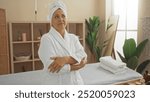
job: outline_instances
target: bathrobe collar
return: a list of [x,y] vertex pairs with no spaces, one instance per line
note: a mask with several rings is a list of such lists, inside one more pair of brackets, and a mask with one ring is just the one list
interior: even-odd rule
[[64,39],[58,31],[57,32],[55,28],[51,27],[50,31],[49,32],[49,33],[54,39],[58,41],[60,45],[64,48],[69,55],[70,55],[70,50],[68,42],[69,44],[70,42],[70,40],[68,36],[68,33],[65,29]]

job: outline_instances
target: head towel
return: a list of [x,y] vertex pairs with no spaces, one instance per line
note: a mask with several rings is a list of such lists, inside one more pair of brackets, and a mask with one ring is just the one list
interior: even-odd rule
[[50,10],[48,18],[48,19],[51,23],[52,17],[53,15],[56,10],[60,8],[64,13],[67,18],[67,9],[65,4],[60,0],[55,0],[50,6]]

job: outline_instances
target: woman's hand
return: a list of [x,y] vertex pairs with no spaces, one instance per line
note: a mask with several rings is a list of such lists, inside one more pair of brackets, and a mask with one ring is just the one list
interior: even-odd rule
[[49,69],[50,72],[54,73],[54,72],[58,73],[61,69],[67,62],[67,59],[64,57],[51,57],[51,60],[54,60],[50,65],[48,69]]
[[[76,61],[71,58],[66,56],[64,57],[51,57],[51,60],[54,60],[50,65],[48,68],[50,72],[54,73],[54,72],[58,73],[65,64],[68,64],[68,62],[75,63],[75,62]],[[70,64],[71,66],[71,71],[74,71],[80,69],[85,66],[85,65],[87,61],[86,61],[84,57],[79,64]]]
[[80,69],[84,67],[87,62],[85,58],[83,58],[79,64],[77,64],[71,65],[71,71],[79,70]]

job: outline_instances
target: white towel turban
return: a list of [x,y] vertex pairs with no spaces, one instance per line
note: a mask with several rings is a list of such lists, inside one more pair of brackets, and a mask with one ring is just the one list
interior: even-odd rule
[[53,15],[56,10],[60,8],[64,13],[67,18],[67,9],[65,4],[60,0],[55,0],[50,6],[50,12],[48,18],[48,19],[51,23],[52,17]]

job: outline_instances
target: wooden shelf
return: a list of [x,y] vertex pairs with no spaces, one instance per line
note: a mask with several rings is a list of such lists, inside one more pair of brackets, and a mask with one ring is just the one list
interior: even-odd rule
[[[11,72],[14,73],[22,72],[26,71],[39,70],[43,68],[42,62],[40,60],[38,56],[38,52],[40,41],[41,36],[46,33],[49,32],[50,26],[49,22],[10,22],[9,25],[10,43],[11,62]],[[75,34],[78,36],[81,43],[85,48],[85,27],[84,22],[80,22],[74,23],[76,22],[70,22],[69,24],[68,22],[67,28],[68,32]],[[19,54],[22,55],[31,55],[31,59],[29,60],[22,61],[18,61],[14,60],[14,56],[18,56]],[[23,42],[23,33],[25,33],[25,39]]]
[[39,58],[35,58],[34,61],[40,61],[40,59]]
[[36,40],[38,41],[32,41],[35,43],[40,43],[40,40]]
[[20,44],[18,43],[22,44],[27,43],[32,43],[32,41],[15,41],[11,43],[16,44]]
[[21,61],[13,61],[13,63],[21,63],[28,62],[32,62],[34,60],[23,60]]

